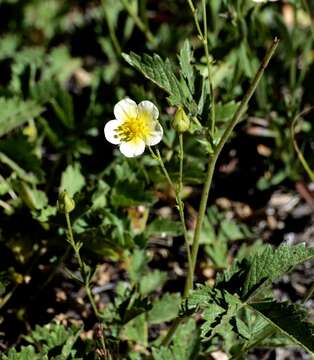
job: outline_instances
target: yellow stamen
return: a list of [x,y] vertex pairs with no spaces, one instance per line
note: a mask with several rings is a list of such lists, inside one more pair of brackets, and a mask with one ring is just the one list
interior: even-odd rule
[[130,118],[122,124],[116,129],[116,133],[117,133],[121,141],[126,142],[134,140],[136,138],[140,138],[144,140],[150,134],[151,130],[151,125],[149,119],[143,116],[139,116],[136,118]]

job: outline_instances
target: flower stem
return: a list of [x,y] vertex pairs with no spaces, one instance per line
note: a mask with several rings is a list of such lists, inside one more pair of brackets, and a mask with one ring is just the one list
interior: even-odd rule
[[[187,230],[185,221],[184,210],[184,204],[182,200],[183,178],[183,167],[184,153],[183,138],[183,134],[179,132],[179,159],[180,163],[179,174],[179,185],[176,196],[176,199],[178,206],[180,218],[182,225],[184,235],[185,245],[187,253],[188,263],[188,269],[189,267],[188,276],[191,274],[191,268],[192,264],[191,259],[191,253]],[[189,283],[193,280],[189,277],[188,281]]]
[[66,210],[65,215],[66,219],[68,234],[68,241],[72,247],[75,253],[76,258],[78,262],[80,268],[80,272],[83,280],[85,290],[88,298],[93,309],[93,311],[95,315],[98,319],[101,319],[101,316],[97,308],[90,286],[90,281],[88,276],[86,276],[86,273],[84,264],[80,255],[80,245],[75,242],[73,234],[72,227],[70,219],[69,214]]
[[198,18],[196,9],[192,1],[193,0],[187,0],[189,5],[194,18],[194,20],[199,36],[202,41],[203,41],[203,35]]
[[[193,279],[199,246],[199,240],[202,226],[205,214],[208,196],[217,160],[225,144],[229,138],[234,128],[241,118],[246,109],[249,101],[254,93],[259,82],[266,68],[278,45],[279,41],[276,37],[268,50],[252,82],[249,88],[243,98],[232,119],[223,133],[221,138],[213,154],[209,159],[209,163],[205,183],[203,189],[197,220],[197,222],[193,240],[191,258],[192,256],[192,271],[191,278]],[[185,292],[187,296],[190,289],[188,286]]]
[[212,136],[214,136],[215,128],[215,102],[213,86],[212,78],[211,73],[211,62],[209,54],[208,41],[208,32],[207,21],[206,4],[206,0],[202,0],[203,12],[203,40],[202,38],[204,48],[207,65],[208,75],[208,83],[210,95],[211,103],[210,109],[211,131]]
[[[182,199],[183,177],[183,160],[184,156],[183,141],[183,135],[179,133],[179,145],[180,143],[179,152],[180,163],[179,178],[179,184],[178,188],[176,188],[166,168],[162,158],[159,150],[157,149],[155,154],[151,147],[149,147],[152,157],[158,161],[163,173],[167,180],[171,189],[175,192],[176,196],[176,201],[182,226],[184,239],[187,253],[188,263],[188,277],[191,272],[191,264],[192,266],[191,258],[191,254],[187,231],[186,226],[184,212],[184,205]],[[191,281],[192,279],[188,280]]]
[[[191,272],[187,277],[184,292],[184,297],[187,297],[193,286],[193,280],[199,245],[199,241],[207,204],[208,197],[217,160],[225,144],[229,138],[234,128],[241,118],[246,109],[247,105],[253,94],[263,74],[279,43],[279,41],[276,37],[268,50],[251,84],[244,96],[232,119],[225,130],[212,156],[210,156],[204,185],[200,203],[196,226],[193,239],[191,258],[192,263]],[[168,346],[175,331],[181,321],[179,317],[174,321],[167,334],[162,342],[162,346]]]
[[196,9],[192,1],[193,0],[187,0],[194,18],[194,20],[198,33],[199,37],[202,42],[204,48],[207,66],[208,74],[208,85],[210,96],[211,101],[210,110],[210,118],[211,124],[210,128],[212,137],[214,136],[216,119],[215,112],[215,102],[213,86],[212,78],[211,73],[211,61],[209,53],[208,42],[208,32],[207,21],[206,4],[206,0],[202,0],[203,24],[203,32],[201,29]]
[[66,221],[67,225],[68,235],[68,241],[72,247],[75,253],[76,258],[79,264],[80,269],[83,269],[83,262],[80,255],[79,249],[74,239],[72,228],[70,219],[69,214],[68,212],[65,212]]
[[310,108],[303,111],[297,115],[296,115],[291,124],[290,130],[291,140],[298,157],[302,165],[308,176],[313,183],[314,179],[314,173],[311,169],[308,163],[304,157],[302,152],[296,140],[295,135],[295,127],[298,120],[304,115],[308,113],[314,109],[314,107],[310,107]]

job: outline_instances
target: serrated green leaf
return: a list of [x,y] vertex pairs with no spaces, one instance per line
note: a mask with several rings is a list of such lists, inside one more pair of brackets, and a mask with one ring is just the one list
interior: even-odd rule
[[183,47],[181,49],[179,58],[182,76],[187,80],[189,88],[192,94],[194,94],[194,79],[195,81],[194,69],[191,63],[193,58],[193,54],[189,40],[185,40]]
[[5,138],[0,141],[0,152],[2,152],[11,159],[19,165],[25,171],[35,173],[39,181],[44,178],[44,174],[43,170],[41,166],[41,160],[36,155],[38,152],[38,148],[36,148],[33,142],[30,142],[28,138],[19,132],[13,136],[9,136]]
[[28,359],[37,360],[44,360],[44,357],[40,354],[36,354],[36,352],[33,346],[29,345],[30,346],[22,346],[20,352],[15,349],[10,349],[7,355],[2,354],[1,356],[1,360],[30,360]]
[[173,337],[173,345],[167,348],[165,347],[160,347],[159,349],[153,348],[153,356],[154,360],[187,360],[194,359],[199,347],[199,331],[197,327],[196,323],[194,319],[189,319],[187,322],[180,324],[175,333]]
[[117,183],[112,191],[111,196],[111,202],[113,206],[118,207],[125,207],[141,205],[152,205],[156,200],[155,196],[151,191],[145,190],[144,183],[140,182],[134,182],[125,181]]
[[201,327],[201,336],[204,337],[212,330],[214,329],[215,325],[221,321],[221,319],[220,319],[225,312],[225,309],[215,303],[208,303],[207,307],[203,313],[203,318],[205,322]]
[[305,244],[290,246],[284,244],[275,249],[271,245],[266,245],[252,255],[238,261],[234,262],[229,270],[217,275],[216,282],[216,286],[224,289],[232,293],[237,293],[241,298],[247,301],[252,298],[256,297],[259,293],[274,281],[290,271],[297,265],[301,263],[314,258],[314,247],[306,247]]
[[153,324],[157,324],[169,321],[173,319],[177,316],[179,309],[181,301],[181,297],[178,293],[172,294],[166,293],[159,299],[154,302],[152,308],[148,314],[148,318],[149,322]]
[[8,34],[4,36],[3,36],[0,41],[0,60],[5,59],[5,58],[14,56],[15,53],[18,46],[20,42],[19,38],[17,34]]
[[236,325],[238,333],[244,338],[246,339],[250,339],[251,337],[251,333],[249,328],[245,322],[243,321],[238,317],[236,317]]
[[44,208],[44,207],[48,205],[48,199],[45,193],[44,192],[39,190],[34,187],[29,186],[26,182],[15,179],[16,180],[12,180],[12,184],[15,190],[26,205],[32,210],[40,210]]
[[262,317],[279,331],[291,339],[295,343],[299,345],[309,352],[312,355],[314,355],[314,324],[306,321],[305,319],[309,317],[304,307],[297,305],[291,305],[287,303],[267,302],[263,302],[251,304],[249,306],[259,313]]
[[140,292],[143,296],[144,295],[148,294],[157,289],[163,286],[167,278],[167,274],[158,270],[153,270],[155,271],[150,272],[143,276],[140,282]]
[[79,163],[73,163],[72,165],[68,165],[66,169],[62,174],[60,188],[62,190],[66,190],[71,198],[72,197],[73,197],[75,193],[79,192],[84,186],[85,184],[85,179],[81,172]]
[[220,103],[216,104],[215,109],[216,121],[219,122],[225,122],[231,119],[237,109],[239,105],[239,103],[234,101],[232,101],[225,104]]
[[63,125],[69,129],[73,129],[74,125],[74,112],[73,103],[71,95],[60,87],[57,93],[57,97],[55,98],[51,98],[50,101],[56,115]]
[[0,136],[4,135],[16,128],[22,125],[27,121],[35,118],[44,110],[43,107],[38,104],[32,100],[28,100],[24,101],[20,99],[16,98],[7,99],[2,97],[0,99]]
[[169,59],[163,60],[159,55],[155,54],[151,56],[144,53],[143,57],[132,52],[128,55],[123,53],[122,55],[129,64],[139,71],[147,78],[165,91],[170,95],[168,99],[171,105],[178,106],[188,106],[192,99],[192,96],[187,85],[183,79],[178,79],[174,73]]
[[255,255],[253,258],[249,259],[250,267],[245,279],[242,296],[246,296],[258,286],[262,285],[266,281],[270,283],[293,269],[298,264],[311,259],[314,258],[314,247],[306,247],[305,244],[301,244],[294,246],[289,246],[284,244],[274,250],[270,245],[264,248],[262,252]]
[[146,317],[144,313],[143,313],[131,320],[125,325],[124,326],[122,330],[122,337],[132,341],[134,341],[145,346],[147,345],[147,341],[148,335]]
[[129,264],[128,270],[130,278],[134,283],[138,282],[144,273],[147,268],[148,257],[147,256],[145,250],[139,249],[135,249],[131,257]]

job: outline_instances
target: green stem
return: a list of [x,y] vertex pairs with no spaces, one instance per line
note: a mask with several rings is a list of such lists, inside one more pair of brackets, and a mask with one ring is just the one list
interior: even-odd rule
[[173,182],[172,181],[166,168],[162,159],[159,149],[156,150],[156,155],[154,152],[151,148],[150,146],[149,149],[153,157],[154,158],[158,161],[163,172],[163,173],[167,180],[170,187],[175,191],[175,187]]
[[205,54],[207,64],[208,76],[208,83],[211,101],[210,115],[211,119],[211,132],[212,136],[214,136],[215,126],[215,103],[213,86],[211,72],[211,63],[209,54],[208,41],[208,34],[207,21],[206,4],[206,0],[202,0],[203,10],[203,24],[204,28],[203,37],[203,43]]
[[191,11],[193,15],[194,20],[199,36],[202,41],[204,40],[204,38],[200,25],[199,20],[198,18],[196,9],[192,1],[193,0],[187,0],[190,7]]
[[[225,144],[229,138],[234,128],[241,118],[246,109],[247,105],[255,90],[266,68],[278,45],[279,41],[276,37],[268,50],[251,84],[244,96],[231,121],[223,133],[222,137],[215,150],[213,155],[209,157],[209,162],[202,194],[200,204],[194,236],[193,240],[191,256],[192,260],[191,272],[186,279],[186,285],[184,291],[184,297],[187,297],[193,286],[193,280],[199,245],[199,241],[204,218],[205,215],[207,202],[210,188],[217,160]],[[178,317],[173,323],[163,341],[162,344],[166,347],[170,342],[173,334],[181,321]],[[192,281],[190,286],[189,282],[190,277]]]
[[157,41],[156,40],[154,36],[151,32],[146,24],[140,18],[137,13],[134,12],[128,1],[129,0],[120,0],[127,11],[131,17],[138,28],[142,31],[149,42],[153,44]]
[[[214,171],[217,160],[225,144],[229,138],[234,128],[241,118],[245,111],[249,101],[254,93],[259,82],[266,68],[278,45],[279,41],[276,37],[268,50],[252,82],[249,88],[245,94],[241,102],[232,119],[223,133],[222,137],[215,150],[213,155],[210,157],[208,169],[206,174],[206,178],[201,199],[197,221],[192,247],[192,251],[191,255],[192,259],[192,279],[193,279],[199,246],[199,240],[202,226],[205,214],[208,197]],[[186,295],[190,289],[189,287],[186,291]]]
[[81,258],[79,250],[75,242],[72,229],[70,218],[68,212],[65,212],[66,221],[67,225],[68,235],[68,240],[73,249],[75,253],[75,255],[79,264],[81,271],[83,270],[83,262]]
[[310,107],[310,108],[303,111],[294,118],[291,124],[290,130],[292,143],[299,159],[304,169],[309,177],[311,181],[314,181],[314,173],[311,169],[303,155],[299,147],[295,137],[295,126],[299,118],[304,115],[308,113],[314,109],[314,107]]
[[101,315],[98,310],[92,293],[91,289],[89,285],[89,283],[85,283],[85,290],[89,300],[94,312],[95,316],[99,319],[101,319]]
[[[188,263],[188,268],[190,269],[192,264],[191,261],[191,254],[189,241],[188,234],[185,221],[184,210],[184,204],[182,200],[183,178],[183,167],[184,153],[183,138],[183,134],[179,132],[179,159],[180,163],[179,174],[179,185],[176,197],[179,211],[180,218],[182,225],[184,235],[185,245],[187,253]],[[188,274],[190,274],[190,270],[189,269]],[[189,279],[189,283],[191,280],[193,279]]]
[[15,284],[13,288],[1,299],[0,300],[1,300],[0,305],[0,309],[2,309],[10,299],[15,292],[19,285],[20,284]]
[[86,273],[84,268],[84,264],[81,258],[80,253],[80,248],[75,242],[74,238],[70,219],[69,214],[68,212],[65,212],[68,234],[68,241],[72,247],[75,253],[76,258],[78,262],[80,269],[81,275],[83,279],[84,286],[86,293],[94,312],[95,316],[99,319],[101,319],[101,315],[98,311],[94,298],[91,291],[89,279],[86,277]]
[[[183,179],[183,159],[184,155],[183,142],[183,136],[181,133],[179,136],[179,141],[180,145],[179,150],[180,165],[179,184],[178,190],[171,179],[163,161],[159,150],[157,149],[155,154],[151,147],[149,147],[152,157],[158,161],[163,173],[167,180],[171,189],[175,192],[176,196],[176,201],[178,208],[180,219],[182,226],[185,244],[187,253],[188,263],[188,277],[191,272],[191,254],[189,242],[188,235],[185,222],[184,210],[184,206],[181,195],[182,195]],[[191,279],[188,280],[191,281]]]
[[112,43],[117,54],[120,55],[122,51],[121,48],[120,44],[116,35],[115,30],[109,20],[108,15],[106,10],[105,12],[105,17],[107,24],[109,32],[109,35]]
[[307,302],[312,296],[314,292],[314,282],[309,289],[305,294],[301,302],[303,304]]

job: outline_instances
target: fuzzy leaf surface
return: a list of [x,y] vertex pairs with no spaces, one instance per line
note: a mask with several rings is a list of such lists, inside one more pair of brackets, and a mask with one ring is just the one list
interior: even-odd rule
[[132,52],[129,54],[122,54],[125,60],[133,67],[142,73],[146,78],[150,80],[170,95],[168,99],[171,105],[177,106],[182,105],[187,105],[192,98],[190,91],[184,79],[178,79],[173,70],[172,65],[169,59],[163,60],[159,55],[155,54],[152,56],[145,54],[141,56]]

